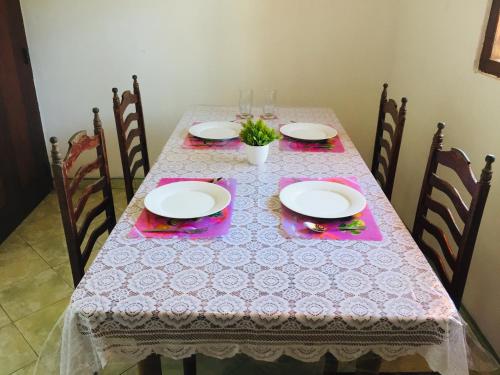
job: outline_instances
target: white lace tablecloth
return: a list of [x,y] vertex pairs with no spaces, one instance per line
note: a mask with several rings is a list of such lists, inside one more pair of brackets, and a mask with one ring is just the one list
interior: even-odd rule
[[[314,153],[280,152],[277,143],[272,144],[268,161],[261,167],[248,165],[243,151],[205,150],[188,150],[181,148],[187,129],[194,121],[235,119],[236,108],[220,107],[197,107],[184,115],[149,174],[73,295],[65,317],[62,349],[61,374],[89,374],[89,368],[97,370],[108,362],[121,359],[140,360],[154,352],[177,360],[198,353],[223,359],[242,352],[258,360],[274,361],[283,354],[304,361],[317,361],[327,350],[340,360],[353,360],[371,350],[388,360],[407,354],[420,353],[434,370],[451,375],[468,374],[463,326],[451,300],[375,180],[333,112],[323,108],[279,108],[277,120],[268,122],[274,126],[289,120],[334,124],[346,149],[345,153]],[[331,177],[356,175],[384,237],[382,241],[341,241],[286,238],[280,227],[280,203],[278,197],[279,177]],[[237,179],[237,190],[231,229],[225,237],[205,240],[168,239],[129,239],[127,235],[143,207],[143,199],[162,177],[220,177]]]

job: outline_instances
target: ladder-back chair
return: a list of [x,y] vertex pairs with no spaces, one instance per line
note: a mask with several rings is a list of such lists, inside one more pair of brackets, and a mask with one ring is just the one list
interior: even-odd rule
[[[495,160],[494,155],[487,155],[485,159],[486,163],[483,169],[479,180],[477,180],[470,166],[470,161],[463,151],[455,148],[448,150],[443,150],[443,134],[444,124],[439,122],[437,131],[434,135],[417,208],[412,235],[424,254],[433,264],[444,285],[456,306],[460,307],[477,236],[488,194],[492,177],[492,164]],[[437,174],[439,164],[455,172],[471,198],[469,206],[465,203],[456,187]],[[451,237],[456,244],[457,252],[453,251],[448,237],[443,230],[430,219],[427,215],[429,211],[440,216],[446,225]],[[433,198],[432,194],[434,189],[443,193],[449,198],[458,216],[453,214],[451,209],[439,201]],[[439,250],[432,246],[423,238],[425,231],[434,238],[439,246]],[[459,229],[456,219],[463,221],[463,230]]]
[[[150,168],[146,137],[141,96],[137,76],[133,74],[133,93],[129,90],[123,92],[120,100],[117,87],[112,89],[113,95],[113,107],[123,172],[124,177],[127,202],[130,202],[134,194],[133,180],[138,170],[142,167],[145,177],[149,172]],[[130,113],[124,118],[125,113],[130,104],[135,106],[135,111]],[[133,146],[132,145],[138,138],[138,142]],[[136,126],[131,125],[136,122]]]
[[[51,137],[50,141],[52,145],[52,169],[60,207],[74,284],[76,288],[84,274],[85,268],[98,237],[106,231],[111,232],[116,223],[104,135],[98,112],[99,108],[94,108],[94,136],[89,136],[86,131],[77,132],[69,139],[69,148],[64,160],[60,154],[57,137]],[[95,150],[97,155],[96,159],[79,167],[72,177],[72,168],[77,162],[78,158],[83,152]],[[100,178],[80,190],[80,185],[83,179],[94,171],[98,171]],[[86,211],[86,216],[82,216],[89,202],[89,198],[98,192],[102,192],[102,199]],[[93,222],[104,211],[106,219],[91,231],[86,242],[87,233]],[[78,191],[82,191],[79,198],[75,203],[74,198]],[[77,223],[81,217],[83,218],[82,224]]]
[[[373,175],[380,185],[385,194],[389,200],[391,199],[399,155],[406,115],[406,108],[407,100],[404,96],[401,100],[401,106],[399,110],[395,99],[387,99],[387,92],[388,84],[384,83],[379,106],[379,110],[371,171]],[[387,114],[392,118],[393,125],[385,119]],[[385,156],[383,155],[382,148],[385,152]],[[385,133],[388,136],[384,137]]]

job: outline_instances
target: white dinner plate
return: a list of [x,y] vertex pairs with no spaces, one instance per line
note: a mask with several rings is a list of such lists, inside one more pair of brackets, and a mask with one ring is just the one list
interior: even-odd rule
[[329,139],[335,137],[337,133],[336,129],[326,125],[315,123],[291,123],[281,127],[280,132],[284,135],[291,138],[308,141],[317,141]]
[[205,122],[194,125],[189,128],[189,133],[193,136],[204,139],[211,140],[227,140],[231,139],[238,138],[240,132],[242,127],[239,123],[232,122],[228,121],[212,121],[208,122]]
[[197,181],[182,181],[161,186],[148,193],[144,200],[144,204],[148,211],[160,216],[178,219],[188,219],[202,217],[214,214],[222,210],[229,205],[231,198],[230,192],[225,188],[213,183]]
[[282,204],[291,210],[300,214],[316,218],[331,219],[346,217],[351,216],[362,211],[366,205],[366,199],[360,192],[348,186],[338,183],[326,181],[303,181],[291,184],[282,189],[279,196]]

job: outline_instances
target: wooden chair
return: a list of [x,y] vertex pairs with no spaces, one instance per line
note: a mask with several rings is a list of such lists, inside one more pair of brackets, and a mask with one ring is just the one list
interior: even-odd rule
[[[69,141],[69,148],[66,156],[63,160],[59,151],[57,137],[51,137],[52,149],[51,153],[53,162],[52,169],[60,206],[75,288],[84,276],[84,268],[98,237],[107,229],[110,234],[116,223],[104,135],[98,112],[99,108],[94,108],[94,136],[88,136],[86,131],[81,131],[73,135]],[[161,374],[161,363],[158,355],[153,354],[138,364],[140,375]],[[78,169],[73,178],[69,177],[69,172],[80,155],[84,152],[92,149],[96,149],[97,157],[93,162],[83,165]],[[73,198],[83,178],[91,172],[98,169],[100,176],[98,180],[85,188],[80,198],[75,205]],[[104,195],[100,203],[91,208],[79,229],[77,223],[91,195],[101,191]],[[82,245],[88,230],[93,220],[103,212],[106,212],[106,219],[95,229],[91,233],[83,250]]]
[[[52,145],[52,169],[60,207],[74,284],[76,288],[85,273],[84,268],[90,256],[97,239],[106,231],[111,232],[116,223],[104,135],[98,109],[94,107],[94,136],[88,136],[86,131],[77,132],[69,139],[69,148],[63,160],[59,151],[57,137],[51,137],[50,141]],[[82,153],[94,149],[97,155],[96,159],[79,167],[75,174],[71,178],[70,173],[73,166]],[[74,197],[84,177],[94,170],[99,170],[99,178],[94,182],[83,189],[80,198],[74,203]],[[81,224],[77,224],[87,204],[90,196],[102,190],[102,200],[88,211]],[[90,233],[85,245],[83,244],[88,231],[94,219],[105,211],[106,219]]]
[[[492,176],[492,164],[496,158],[492,155],[487,155],[485,159],[486,163],[478,182],[470,166],[470,161],[463,151],[454,148],[444,151],[442,149],[444,124],[438,123],[438,129],[433,138],[416,213],[412,234],[415,240],[425,255],[433,264],[444,285],[456,306],[460,307],[468,273],[480,224],[490,187],[490,183]],[[447,167],[456,173],[471,197],[471,202],[468,206],[462,198],[458,190],[443,178],[437,175],[437,169],[440,164]],[[434,189],[442,192],[449,198],[459,218],[464,223],[462,232],[457,225],[455,216],[447,206],[431,197]],[[457,246],[457,252],[453,251],[445,232],[430,220],[427,215],[429,211],[440,216],[446,224],[448,230]],[[434,237],[439,245],[439,252],[423,239],[424,231]],[[450,277],[446,271],[446,264],[449,269]]]
[[[391,99],[387,100],[387,91],[388,85],[386,82],[383,86],[380,102],[372,164],[371,171],[373,175],[379,183],[388,199],[391,200],[398,159],[406,116],[406,108],[407,100],[404,96],[401,100],[401,106],[399,111],[395,100]],[[385,120],[388,113],[392,119],[394,126]],[[386,158],[382,153],[383,148],[385,150]],[[388,138],[383,137],[385,132]]]
[[[117,88],[112,88],[113,96],[113,106],[121,158],[126,190],[127,202],[130,202],[134,194],[133,180],[139,168],[143,167],[144,176],[146,176],[150,169],[146,138],[141,96],[136,75],[133,75],[133,94],[129,89],[123,93],[120,101]],[[133,104],[135,105],[135,112],[131,112],[124,118],[127,107]],[[132,122],[138,123],[136,127],[130,129]],[[138,143],[132,146],[137,137]],[[140,153],[140,158],[135,159]]]

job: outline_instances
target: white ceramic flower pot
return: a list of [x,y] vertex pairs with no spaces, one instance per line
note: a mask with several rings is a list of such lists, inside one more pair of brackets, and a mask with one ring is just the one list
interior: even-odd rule
[[268,156],[269,150],[269,144],[264,146],[253,146],[245,144],[246,149],[246,153],[248,160],[251,164],[259,165],[264,163],[266,160]]

